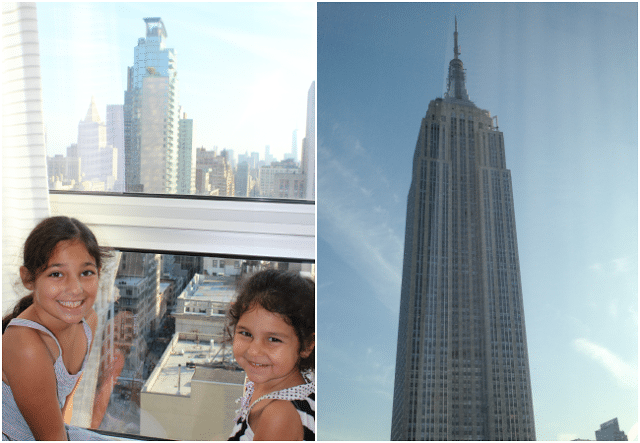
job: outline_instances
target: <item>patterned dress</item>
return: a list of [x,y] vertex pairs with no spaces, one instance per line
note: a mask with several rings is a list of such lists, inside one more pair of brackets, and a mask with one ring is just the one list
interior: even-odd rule
[[[88,324],[83,320],[84,333],[87,339],[87,352],[80,371],[76,375],[69,374],[62,360],[62,351],[57,339],[47,328],[35,322],[26,319],[14,318],[7,327],[16,326],[28,327],[42,331],[52,336],[59,348],[59,356],[54,364],[57,386],[57,395],[60,407],[64,406],[67,397],[72,391],[83,372],[88,357],[92,336],[91,330]],[[20,412],[15,402],[10,386],[2,382],[2,440],[18,440],[22,441],[35,439],[27,423]],[[87,430],[66,424],[68,440],[109,440],[108,438]]]
[[304,433],[303,440],[308,441],[315,441],[315,383],[312,379],[312,374],[303,374],[307,383],[305,384],[270,393],[262,396],[252,405],[251,400],[254,389],[254,383],[250,381],[246,383],[244,396],[240,399],[241,403],[241,407],[234,422],[234,427],[228,440],[252,441],[254,437],[253,431],[249,425],[248,418],[252,407],[260,401],[264,399],[274,399],[291,401],[298,412],[303,427]]

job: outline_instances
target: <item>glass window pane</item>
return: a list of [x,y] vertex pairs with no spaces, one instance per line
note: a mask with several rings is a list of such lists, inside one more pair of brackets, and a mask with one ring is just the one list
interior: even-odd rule
[[123,192],[315,200],[315,123],[316,9],[313,3],[38,3],[38,15],[49,187],[53,189],[102,192]]
[[102,292],[94,307],[100,319],[89,364],[94,369],[81,384],[75,398],[94,398],[93,404],[76,404],[74,414],[91,414],[91,428],[111,432],[181,440],[226,440],[230,434],[238,405],[235,400],[242,396],[245,375],[234,359],[231,345],[224,342],[226,312],[236,293],[236,283],[246,276],[263,269],[289,270],[315,279],[315,268],[311,263],[285,262],[147,253],[143,252],[117,252],[102,277]]

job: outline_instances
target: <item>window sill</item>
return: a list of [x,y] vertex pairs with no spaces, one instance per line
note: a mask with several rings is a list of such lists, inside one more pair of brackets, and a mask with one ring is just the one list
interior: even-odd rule
[[104,245],[124,251],[139,251],[248,258],[265,260],[315,262],[315,203],[306,201],[273,201],[238,199],[210,199],[169,196],[126,194],[79,193],[59,191],[49,191],[51,215],[66,215],[80,219],[94,231]]

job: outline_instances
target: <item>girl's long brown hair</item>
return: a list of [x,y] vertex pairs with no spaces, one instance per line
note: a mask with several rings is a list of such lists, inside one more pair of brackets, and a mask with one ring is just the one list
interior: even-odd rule
[[[109,250],[99,246],[95,236],[85,224],[74,218],[63,216],[56,216],[42,220],[31,232],[25,242],[23,252],[23,265],[28,270],[29,282],[33,282],[46,268],[59,242],[71,240],[77,240],[82,242],[91,256],[95,259],[97,269],[101,268],[103,258],[110,256]],[[2,318],[2,332],[3,334],[9,322],[18,316],[33,303],[33,294],[29,294],[18,301],[13,310]]]

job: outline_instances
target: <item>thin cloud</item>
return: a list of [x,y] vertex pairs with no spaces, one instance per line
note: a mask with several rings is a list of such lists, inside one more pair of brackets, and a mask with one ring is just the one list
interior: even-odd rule
[[612,261],[614,268],[614,272],[617,273],[622,273],[626,272],[629,268],[628,263],[628,259],[625,257],[620,257],[622,258],[615,259]]
[[[401,239],[389,229],[388,219],[390,215],[388,211],[381,211],[378,192],[365,184],[367,177],[361,177],[355,169],[333,157],[330,151],[320,143],[318,153],[323,173],[319,176],[318,223],[323,228],[318,232],[346,262],[352,263],[355,271],[368,281],[377,293],[377,298],[393,312],[397,312],[400,289],[402,254],[403,245]],[[324,232],[330,233],[324,236]]]
[[577,350],[594,360],[610,372],[619,384],[624,387],[637,389],[637,369],[625,362],[618,356],[607,349],[584,338],[579,338],[574,341],[574,345]]
[[616,275],[625,273],[633,269],[633,268],[628,257],[620,257],[608,261],[604,263],[597,262],[589,266],[589,269],[597,273],[603,273]]
[[[359,362],[358,366],[362,368],[370,368],[369,372],[361,371],[356,373],[352,378],[353,382],[360,384],[362,389],[375,393],[389,400],[393,398],[393,390],[395,371],[395,363],[385,364],[380,362],[385,360],[386,356],[381,355],[380,351],[372,348],[368,348],[363,360]],[[372,390],[372,385],[376,388]]]

